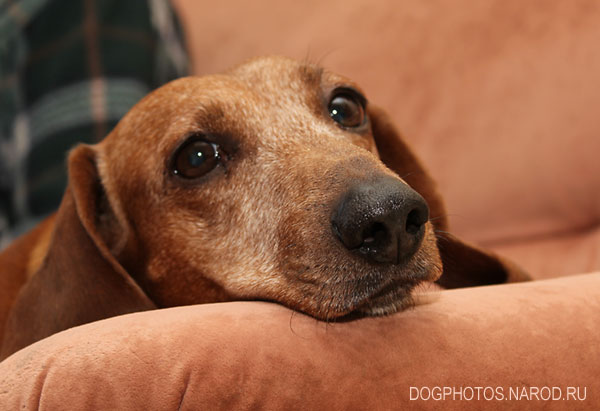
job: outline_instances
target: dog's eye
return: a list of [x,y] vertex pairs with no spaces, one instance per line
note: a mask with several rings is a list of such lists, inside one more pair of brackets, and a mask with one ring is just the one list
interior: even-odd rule
[[365,106],[364,99],[352,92],[344,90],[344,91],[334,95],[330,102],[328,107],[331,118],[343,127],[348,128],[355,128],[364,124],[366,120]]
[[173,173],[184,178],[197,178],[207,173],[216,167],[220,159],[218,147],[216,144],[200,140],[193,140],[186,143],[177,150],[174,157],[173,168]]

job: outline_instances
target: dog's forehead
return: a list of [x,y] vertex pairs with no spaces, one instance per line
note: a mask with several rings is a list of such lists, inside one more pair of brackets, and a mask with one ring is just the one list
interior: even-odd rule
[[326,94],[338,86],[350,86],[358,89],[357,85],[345,78],[325,70],[318,66],[307,62],[300,62],[282,57],[266,57],[252,60],[221,74],[199,77],[190,77],[176,80],[158,89],[146,97],[129,112],[118,127],[116,135],[126,133],[129,140],[139,138],[146,140],[153,135],[174,136],[191,132],[196,126],[200,132],[202,125],[210,122],[225,127],[243,119],[243,126],[247,128],[255,126],[259,128],[267,124],[275,127],[314,115],[316,111],[326,109]]
[[325,95],[338,87],[351,87],[362,93],[359,86],[349,79],[307,61],[302,62],[287,58],[274,56],[252,59],[221,74],[201,77],[193,77],[173,82],[158,90],[178,108],[177,114],[180,118],[187,111],[198,110],[201,114],[208,108],[221,109],[219,114],[226,116],[230,113],[241,109],[274,112],[287,110],[317,103],[326,104]]
[[306,61],[302,62],[283,57],[264,57],[250,60],[230,70],[226,73],[262,94],[275,97],[282,94],[300,95],[311,94],[321,89],[325,83],[350,83],[350,81],[332,73],[317,65]]

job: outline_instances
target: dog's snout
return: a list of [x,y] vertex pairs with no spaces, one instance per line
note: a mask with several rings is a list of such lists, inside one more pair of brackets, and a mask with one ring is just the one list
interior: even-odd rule
[[331,222],[333,231],[347,249],[356,251],[371,261],[382,263],[392,263],[397,264],[407,260],[418,250],[424,236],[425,225],[429,217],[429,210],[427,204],[421,195],[398,179],[386,176],[380,178],[373,182],[355,184],[343,195],[334,211]]

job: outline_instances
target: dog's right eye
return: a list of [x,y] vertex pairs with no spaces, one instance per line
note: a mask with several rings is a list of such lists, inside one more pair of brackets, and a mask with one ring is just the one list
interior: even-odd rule
[[344,128],[357,128],[365,124],[366,120],[365,101],[364,97],[357,92],[351,89],[341,89],[336,92],[329,103],[328,109],[330,117],[341,126]]
[[184,178],[191,179],[200,177],[209,172],[216,167],[220,159],[218,146],[216,144],[201,140],[193,140],[185,143],[175,152],[172,170],[174,174]]

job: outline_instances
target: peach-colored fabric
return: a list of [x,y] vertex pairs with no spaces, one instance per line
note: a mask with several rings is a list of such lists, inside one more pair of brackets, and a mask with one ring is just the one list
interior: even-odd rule
[[[600,3],[592,0],[495,0],[480,2],[465,0],[448,1],[386,0],[375,2],[365,0],[295,1],[178,0],[189,34],[195,71],[200,74],[218,71],[253,55],[283,54],[298,58],[308,57],[363,84],[369,98],[390,112],[440,184],[455,232],[469,240],[493,247],[517,240],[531,244],[555,236],[575,233],[600,225],[600,126],[597,115],[600,104]],[[599,247],[561,253],[561,273],[570,274],[600,269]],[[524,261],[537,277],[555,276],[556,269],[547,265],[545,246],[530,248]],[[511,248],[498,247],[516,258],[523,255]],[[586,266],[581,260],[594,261]]]
[[[115,410],[152,409],[162,410],[233,409],[350,409],[387,410],[411,407],[454,409],[566,409],[600,409],[600,328],[600,272],[593,274],[537,282],[440,292],[435,301],[393,316],[342,323],[326,324],[272,303],[248,302],[193,306],[132,314],[85,325],[54,335],[19,352],[0,363],[0,409],[108,409]],[[464,387],[464,400],[410,400],[418,387]],[[555,400],[543,401],[549,391],[545,387],[559,387],[565,398],[568,387],[577,387],[580,401]],[[480,392],[481,401],[472,400],[476,387],[493,387]],[[521,401],[508,401],[511,388],[519,393]],[[506,400],[485,400],[500,395],[505,395]]]
[[527,271],[535,274],[536,278],[545,278],[558,277],[574,273],[589,272],[600,266],[600,225],[585,230],[555,234],[538,238],[531,238],[503,243],[492,244],[491,246],[495,251],[516,261]]

